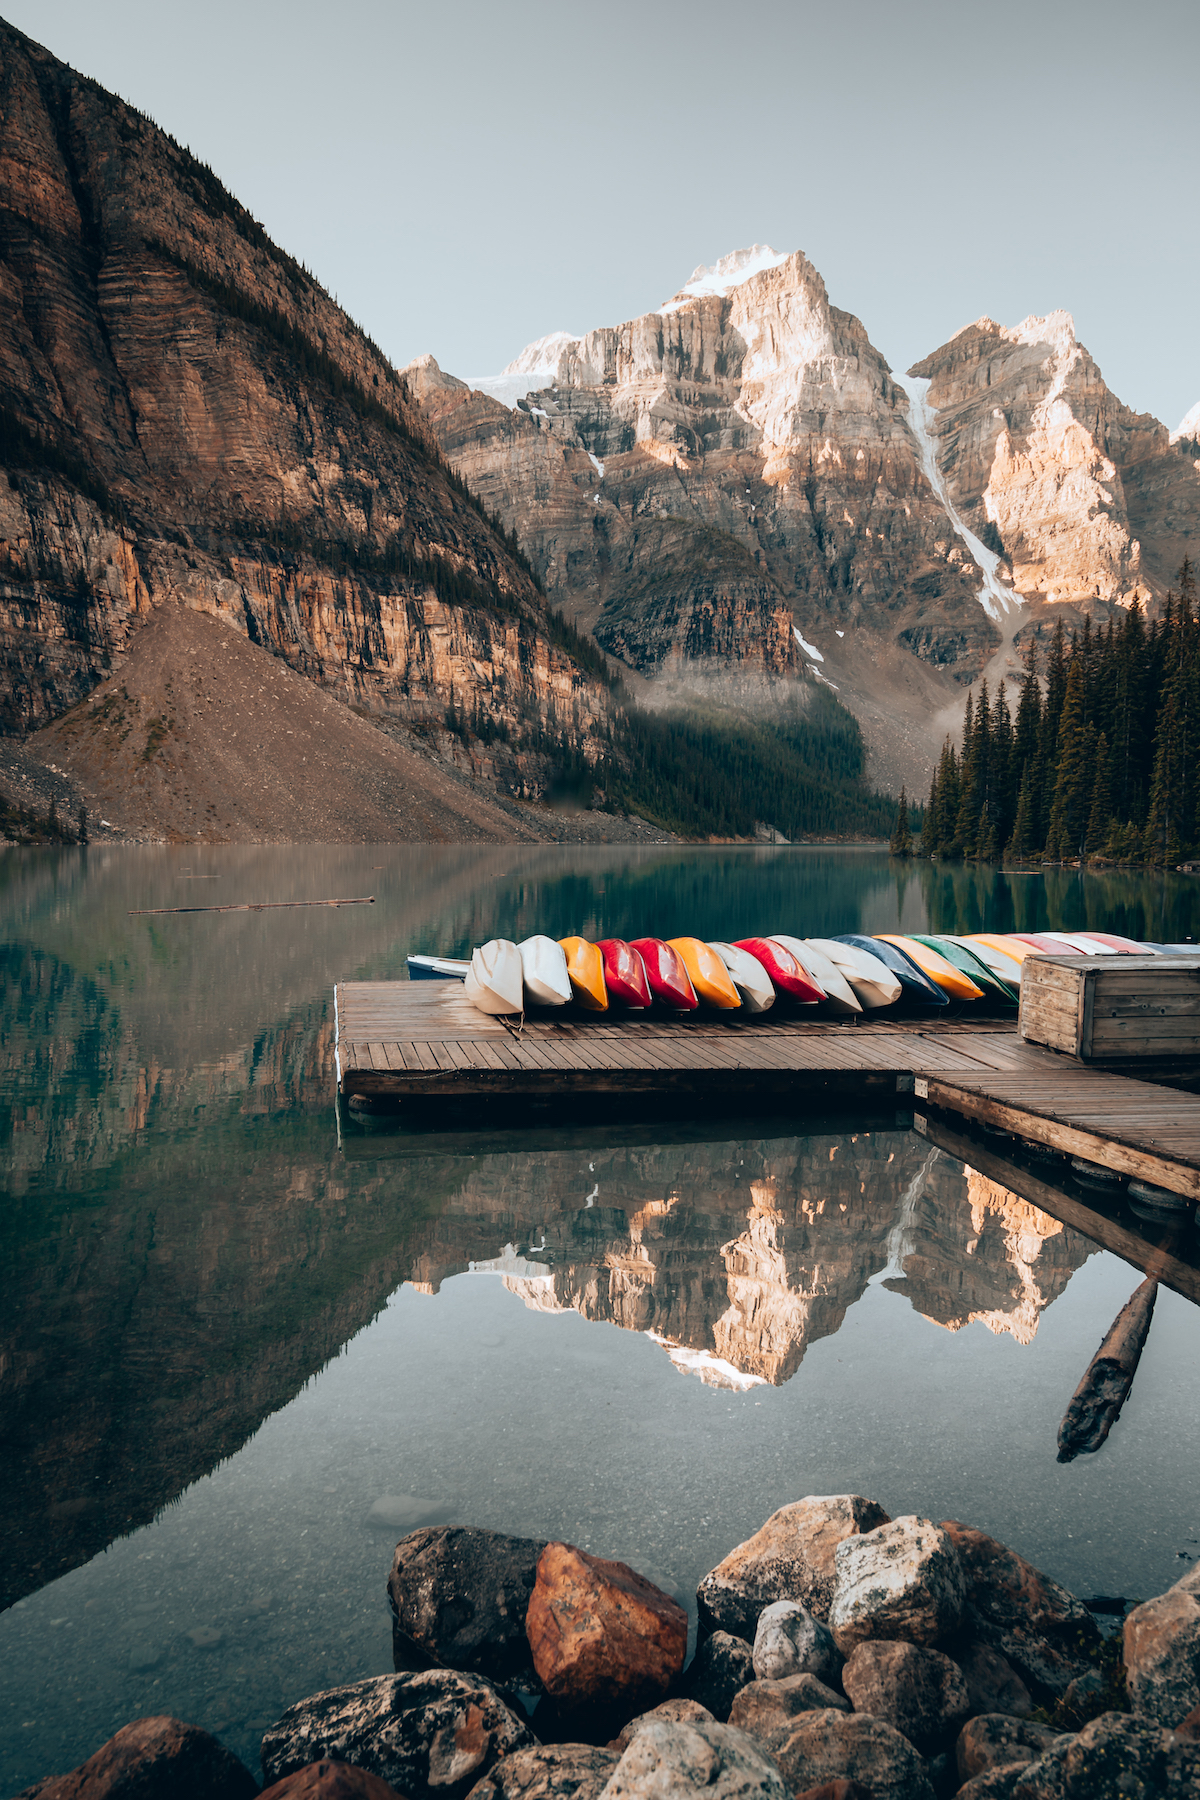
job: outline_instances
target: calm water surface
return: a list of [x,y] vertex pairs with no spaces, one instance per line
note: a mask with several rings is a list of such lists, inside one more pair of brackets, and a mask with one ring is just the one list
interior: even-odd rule
[[[517,1132],[385,1131],[337,1118],[332,1089],[332,982],[399,976],[411,950],[462,953],[492,934],[668,935],[1087,926],[1177,942],[1200,935],[1200,882],[1165,878],[901,868],[876,852],[512,848],[424,849],[0,852],[0,1118],[5,1286],[0,1304],[0,1794],[76,1764],[130,1717],[164,1710],[213,1729],[254,1768],[263,1728],[303,1693],[391,1668],[384,1584],[395,1537],[418,1522],[453,1521],[569,1539],[632,1563],[688,1603],[699,1576],[778,1505],[809,1492],[862,1491],[897,1511],[960,1517],[996,1533],[1083,1594],[1159,1592],[1200,1552],[1194,1377],[1200,1330],[1195,1308],[1164,1289],[1131,1404],[1102,1454],[1060,1468],[1054,1456],[1058,1419],[1099,1338],[1139,1278],[1124,1262],[925,1143],[898,1114],[549,1125]],[[373,908],[136,918],[130,908],[374,893]]]

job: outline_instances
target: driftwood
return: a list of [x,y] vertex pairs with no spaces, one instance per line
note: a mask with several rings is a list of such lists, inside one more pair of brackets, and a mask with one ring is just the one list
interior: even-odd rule
[[371,897],[305,901],[220,904],[219,905],[144,909],[130,909],[127,916],[147,916],[152,914],[217,913],[325,906],[337,907],[349,905],[374,904],[375,900]]
[[1096,1353],[1075,1392],[1059,1427],[1057,1461],[1064,1464],[1080,1454],[1095,1453],[1103,1445],[1129,1394],[1152,1319],[1158,1283],[1150,1277],[1138,1287],[1113,1324]]

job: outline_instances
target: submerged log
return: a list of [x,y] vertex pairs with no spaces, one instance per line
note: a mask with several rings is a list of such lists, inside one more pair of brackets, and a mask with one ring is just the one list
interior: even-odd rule
[[1116,1421],[1130,1391],[1151,1322],[1159,1283],[1150,1277],[1139,1286],[1115,1320],[1091,1362],[1073,1396],[1059,1428],[1057,1462],[1066,1463],[1078,1455],[1098,1452]]

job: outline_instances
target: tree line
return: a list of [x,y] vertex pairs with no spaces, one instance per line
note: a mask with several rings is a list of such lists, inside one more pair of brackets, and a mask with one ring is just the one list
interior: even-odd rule
[[[1031,642],[1014,715],[1002,685],[993,696],[984,682],[976,704],[969,695],[959,749],[947,738],[933,775],[921,830],[921,853],[953,858],[1058,862],[1097,859],[1170,867],[1200,851],[1200,626],[1194,570],[1186,558],[1160,618],[1149,623],[1136,600],[1119,624],[1110,618],[1105,630],[1094,631],[1090,619],[1068,640],[1060,617],[1042,670],[1036,640]],[[892,846],[905,835],[898,818]]]

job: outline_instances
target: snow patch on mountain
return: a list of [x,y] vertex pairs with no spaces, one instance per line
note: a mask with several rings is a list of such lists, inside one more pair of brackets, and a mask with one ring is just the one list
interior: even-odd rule
[[[970,550],[972,557],[985,575],[978,597],[988,616],[997,621],[1012,607],[1020,605],[1019,597],[1003,585],[997,574],[1000,561],[964,523],[954,506],[936,458],[935,446],[928,428],[928,403],[926,398],[930,379],[909,374],[903,380],[909,398],[908,421],[918,446],[922,467],[954,530]],[[1074,344],[1073,325],[1068,314],[1054,314],[1052,320],[1066,319],[1071,331],[1070,344]],[[1019,331],[1024,332],[1026,327],[1047,325],[1048,320],[1026,320]],[[1043,336],[1021,341],[1038,342],[1047,341]]]
[[579,344],[580,338],[560,330],[536,340],[524,348],[499,374],[470,378],[471,387],[487,394],[512,410],[530,393],[551,386],[555,381],[559,358],[564,351]]
[[1189,441],[1194,440],[1200,440],[1200,402],[1196,403],[1180,422],[1178,426],[1170,434],[1170,441],[1174,443],[1181,440]]
[[688,282],[658,309],[663,315],[678,310],[694,299],[711,296],[723,296],[755,275],[778,266],[787,260],[788,253],[778,253],[770,245],[756,245],[731,252],[710,266],[701,265],[694,270]]

